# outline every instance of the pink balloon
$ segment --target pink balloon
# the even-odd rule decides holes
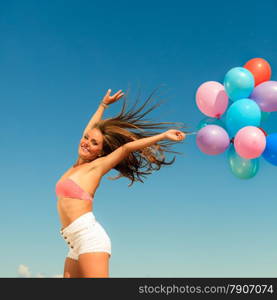
[[[216,118],[220,118],[221,116],[226,110],[228,106],[228,96],[226,92],[225,91],[224,87],[221,83],[213,81],[208,81],[199,86],[196,93],[196,103],[200,111],[204,114],[210,117]]]
[[[234,139],[234,145],[235,149],[239,156],[240,156],[246,159],[251,159],[259,157],[263,152],[266,146],[266,138],[263,132],[258,127],[252,126],[246,126],[239,130],[236,135]]]

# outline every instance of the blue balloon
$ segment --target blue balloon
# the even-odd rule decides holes
[[[261,122],[261,110],[257,103],[250,99],[247,98],[236,101],[228,108],[226,116],[226,127],[228,132],[231,137],[234,137],[238,131],[242,128],[246,126],[254,126],[259,127]]]
[[[277,166],[277,133],[275,133],[268,135],[266,138],[266,147],[262,155],[265,160],[274,165]]]
[[[251,72],[245,68],[240,67],[237,67],[233,68],[227,72],[224,78],[224,84],[225,90],[230,99],[234,101],[244,98],[248,98],[252,91],[253,91],[255,82],[254,78]]]
[[[231,146],[228,151],[227,154],[229,165],[233,174],[237,177],[241,179],[249,179],[255,176],[257,173],[259,169],[259,158],[253,159],[246,159],[239,156],[236,152],[234,146]]]

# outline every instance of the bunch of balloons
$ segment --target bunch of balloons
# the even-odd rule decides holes
[[[271,81],[271,66],[265,59],[259,58],[253,58],[246,63],[243,67],[236,67],[229,70],[225,75],[223,84],[215,81],[209,81],[200,85],[196,93],[196,104],[200,111],[207,117],[199,123],[196,141],[198,148],[204,153],[210,155],[217,155],[227,151],[228,162],[232,172],[235,176],[242,179],[246,179],[254,177],[257,173],[259,168],[259,157],[263,157],[268,162],[277,167],[277,133],[267,134],[261,126],[261,121],[265,121],[271,112],[277,111],[277,81]],[[226,112],[225,121],[221,116]]]

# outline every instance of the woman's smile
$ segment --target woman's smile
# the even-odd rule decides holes
[[[90,153],[90,150],[85,146],[81,146],[82,151],[86,153]]]

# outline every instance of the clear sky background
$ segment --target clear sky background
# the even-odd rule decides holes
[[[60,176],[75,162],[81,134],[108,88],[113,92],[130,90],[130,102],[134,101],[141,87],[141,102],[158,86],[163,85],[159,94],[168,101],[146,117],[156,121],[174,121],[187,123],[193,131],[205,116],[197,109],[194,94],[201,83],[212,80],[222,82],[227,71],[255,57],[263,57],[272,65],[272,80],[277,80],[277,5],[275,0],[255,1],[251,0],[226,2],[222,1],[83,1],[18,1],[0,1],[0,56],[1,146],[0,150],[1,164],[0,214],[1,228],[0,277],[49,277],[62,275],[67,247],[59,232],[61,226],[56,208],[55,184]],[[188,136],[184,142],[175,146],[174,150],[182,152],[174,164],[163,168],[146,179],[144,183],[139,182],[128,188],[129,180],[125,178],[114,181],[106,179],[118,173],[114,170],[105,175],[95,195],[94,214],[110,236],[112,243],[112,256],[110,262],[110,277],[277,277],[277,211],[276,184],[277,168],[260,158],[260,172],[251,180],[240,180],[231,173],[225,153],[217,156],[207,156],[198,149],[195,136]],[[277,113],[272,113],[262,126],[268,133],[277,132]],[[119,112],[122,104],[120,100],[105,111],[103,118],[111,117]]]

